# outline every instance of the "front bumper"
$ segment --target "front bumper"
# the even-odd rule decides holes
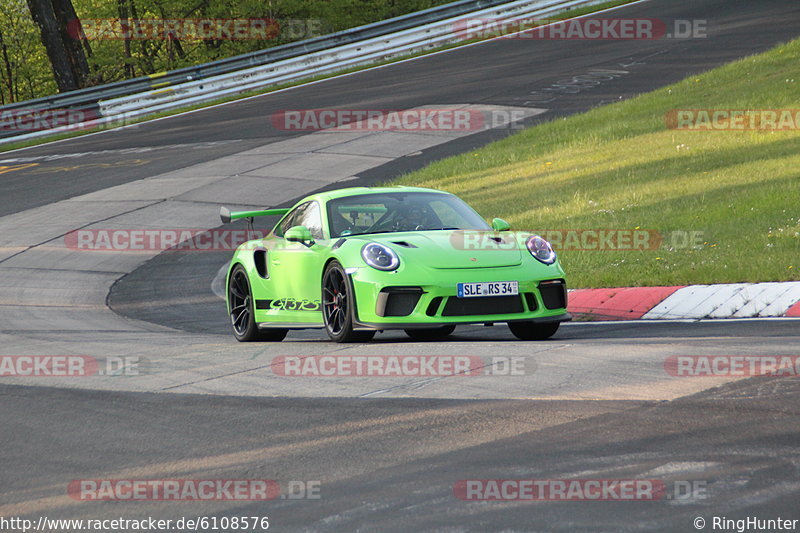
[[[543,273],[541,269],[530,269],[522,265],[510,267],[441,270],[431,269],[423,275],[410,275],[399,272],[380,272],[370,268],[350,269],[349,273],[356,298],[355,329],[400,329],[434,327],[451,324],[464,324],[517,321],[560,322],[572,320],[566,310],[567,293],[562,270],[558,266]],[[471,298],[457,298],[457,283],[482,282],[487,281],[519,281],[519,295]]]

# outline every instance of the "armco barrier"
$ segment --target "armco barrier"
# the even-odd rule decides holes
[[[0,106],[0,111],[24,108],[58,108],[82,106],[89,102],[94,102],[149,90],[159,87],[231,72],[321,50],[343,44],[390,33],[422,24],[495,5],[506,3],[509,0],[461,0],[452,3],[323,36],[283,45],[203,64],[121,81],[99,86],[86,88],[17,103]]]
[[[276,85],[414,53],[456,42],[462,38],[456,23],[466,18],[552,17],[566,10],[598,4],[605,0],[520,0],[509,2],[494,0],[463,0],[457,2],[332,34],[192,67],[75,91],[0,107],[0,113],[17,109],[50,109],[69,108],[98,109],[101,117],[85,123],[14,135],[0,139],[0,144],[19,141],[111,123],[131,121],[151,114],[202,103]]]

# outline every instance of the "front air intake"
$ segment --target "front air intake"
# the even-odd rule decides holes
[[[413,312],[420,298],[424,291],[419,287],[386,287],[381,290],[378,296],[376,304],[376,315],[384,317],[389,317],[408,316]]]
[[[548,309],[559,309],[567,307],[567,289],[564,280],[550,280],[546,281],[540,282],[538,287],[544,306]]]

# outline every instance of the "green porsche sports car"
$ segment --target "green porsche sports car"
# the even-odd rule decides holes
[[[244,218],[252,225],[254,216],[283,215],[269,236],[244,243],[235,252],[227,274],[227,307],[234,336],[240,341],[281,341],[290,329],[324,328],[331,339],[338,342],[368,341],[378,331],[401,328],[413,339],[434,339],[447,336],[460,324],[506,322],[514,336],[524,340],[545,339],[555,334],[561,322],[569,320],[565,275],[550,244],[538,235],[511,231],[508,224],[497,217],[490,225],[458,197],[438,190],[410,187],[354,188],[324,192],[309,196],[290,209],[233,212],[223,207],[220,212],[223,222]]]

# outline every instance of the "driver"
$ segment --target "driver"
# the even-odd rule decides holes
[[[432,219],[428,206],[411,203],[408,205],[402,205],[398,206],[397,215],[393,224],[394,231],[405,231],[418,230],[432,227],[435,223]]]

